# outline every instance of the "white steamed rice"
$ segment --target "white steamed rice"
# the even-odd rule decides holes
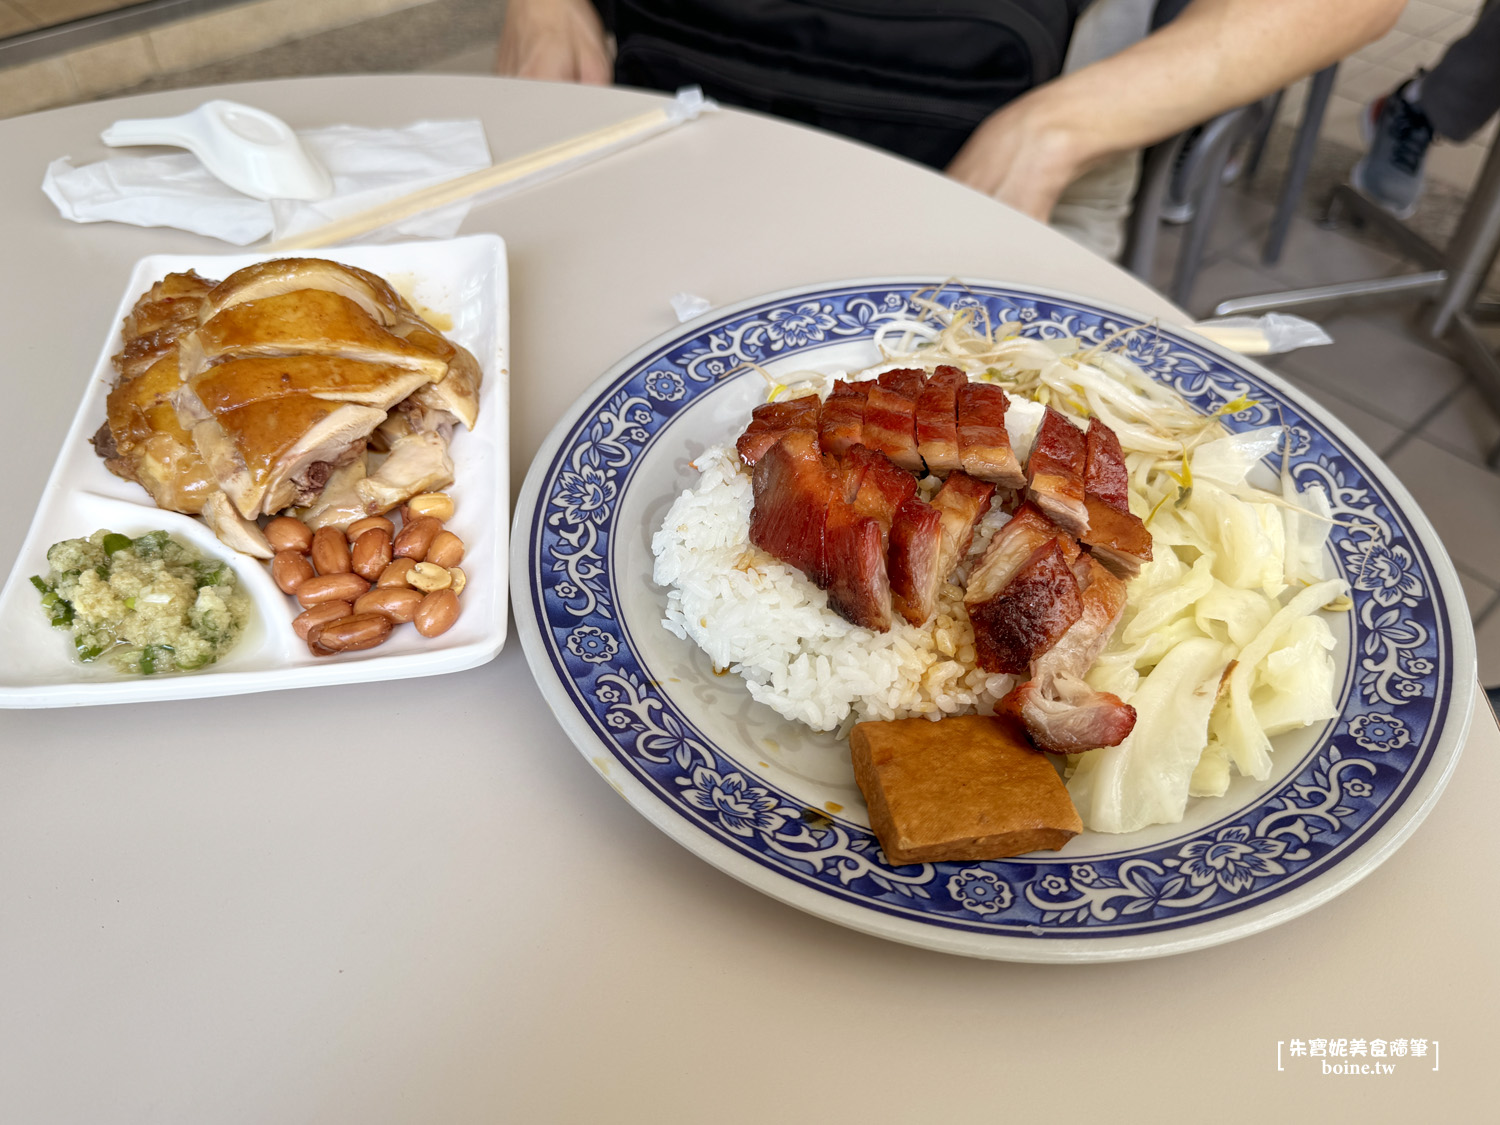
[[[879,633],[849,624],[828,606],[827,595],[802,574],[754,546],[749,539],[753,485],[732,448],[713,447],[696,459],[700,480],[675,501],[652,540],[655,582],[669,588],[665,627],[702,647],[716,667],[740,674],[755,699],[817,730],[836,730],[852,716],[855,721],[992,712],[994,703],[1014,686],[1015,677],[976,669],[972,630],[963,606],[961,585],[946,583],[937,611],[923,628],[912,627],[897,615],[889,632]],[[969,558],[974,558],[1005,517],[994,510],[979,528]]]

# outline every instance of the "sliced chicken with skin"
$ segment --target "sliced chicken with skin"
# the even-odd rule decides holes
[[[441,490],[454,482],[454,468],[447,442],[440,434],[418,431],[396,439],[380,466],[357,484],[354,490],[363,502],[364,514],[383,514],[420,493]]]
[[[312,467],[320,465],[335,468],[363,451],[363,440],[385,417],[385,411],[374,407],[326,401],[306,394],[249,404],[198,423],[193,430],[194,442],[214,475],[239,512],[248,519],[312,500],[327,482],[326,472]],[[315,481],[305,473],[323,474],[323,479]]]
[[[378,323],[388,328],[394,326],[410,308],[388,283],[368,271],[322,259],[288,258],[254,264],[236,272],[212,288],[205,298],[199,312],[199,324],[205,324],[224,310],[246,302],[260,300],[300,290],[313,289],[340,294],[357,304]]]
[[[444,338],[385,281],[368,271],[320,259],[292,258],[257,264],[238,271],[213,288],[204,300],[199,322],[205,326],[215,317],[239,304],[262,301],[303,290],[319,290],[346,298],[398,338],[442,363],[447,374],[410,396],[422,410],[443,416],[424,424],[419,428],[435,429],[449,418],[471,430],[477,421],[482,371],[472,354]]]
[[[160,508],[194,515],[201,511],[205,498],[219,488],[214,477],[198,453],[189,433],[180,425],[170,397],[179,387],[176,358],[171,355],[164,357],[139,376],[119,383],[106,398],[106,412],[111,455],[106,457],[106,467],[117,476],[140,483]]]
[[[406,320],[393,329],[397,335],[430,352],[446,363],[448,372],[442,380],[419,388],[411,397],[412,401],[429,412],[444,413],[471,431],[477,422],[482,371],[476,359],[467,349],[449,342],[423,322]],[[429,424],[423,428],[435,428]]]
[[[274,552],[258,524],[242,517],[222,491],[216,489],[204,503],[201,513],[202,520],[212,529],[219,540],[233,549],[257,558],[268,559],[273,558]]]
[[[183,338],[181,357],[184,379],[189,380],[212,364],[226,357],[309,355],[334,356],[423,372],[431,382],[443,379],[449,365],[432,352],[406,340],[377,323],[360,305],[339,293],[316,289],[304,289],[232,305]]]
[[[327,525],[345,529],[353,522],[375,513],[366,510],[364,497],[360,496],[359,487],[368,473],[365,458],[356,458],[346,465],[335,468],[320,493],[307,506],[293,509],[291,514],[315,530]]]
[[[123,350],[112,358],[122,381],[138,377],[161,359],[175,353],[179,337],[197,326],[197,316],[203,297],[215,283],[199,277],[191,271],[184,274],[169,274],[140,298],[122,323]]]
[[[143,295],[124,322],[124,346],[114,361],[122,376],[110,397],[109,419],[94,440],[110,471],[142,483],[161,507],[200,513],[231,546],[255,555],[267,549],[251,521],[295,504],[314,514],[314,523],[340,523],[391,508],[415,494],[452,483],[454,470],[446,439],[454,426],[476,424],[482,373],[473,355],[443,338],[386,281],[364,270],[321,259],[294,258],[254,264],[217,283],[188,274],[169,275]],[[368,438],[382,424],[389,426],[379,445],[387,454],[368,475],[364,458]]]
[[[257,403],[306,394],[323,400],[352,402],[388,411],[429,379],[424,372],[331,356],[297,355],[235,359],[217,364],[190,380],[173,397],[183,424],[194,424],[222,413]]]

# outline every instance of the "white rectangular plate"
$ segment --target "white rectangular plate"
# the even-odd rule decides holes
[[[463,566],[468,579],[458,623],[440,637],[428,639],[405,627],[378,649],[316,659],[289,626],[299,607],[275,587],[263,562],[229,550],[196,518],[157,509],[142,487],[111,475],[88,441],[105,419],[105,399],[115,374],[109,358],[121,348],[119,324],[141,294],[168,273],[192,270],[218,280],[238,269],[279,255],[249,253],[217,256],[154,255],[140,260],[134,269],[104,340],[91,382],[74,418],[12,572],[0,593],[0,707],[55,707],[207,697],[299,687],[408,678],[463,670],[493,660],[505,642],[508,549],[508,291],[504,242],[492,234],[450,240],[352,247],[317,254],[382,275],[424,312],[434,313],[445,336],[472,351],[484,372],[479,419],[475,431],[458,430],[453,439],[455,515],[448,525],[467,545]],[[107,529],[134,536],[159,527],[232,565],[254,602],[251,625],[227,657],[197,672],[138,677],[113,672],[104,662],[84,665],[75,658],[70,632],[50,626],[28,576],[47,574],[46,552],[53,543]]]

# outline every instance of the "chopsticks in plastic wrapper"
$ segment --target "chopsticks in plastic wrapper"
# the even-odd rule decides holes
[[[1223,347],[1246,356],[1280,354],[1305,347],[1333,344],[1333,340],[1321,326],[1305,318],[1283,313],[1270,313],[1258,317],[1238,316],[1199,322],[1191,326],[1193,330]]]
[[[463,200],[479,205],[543,182],[672,129],[719,107],[696,86],[680,89],[672,100],[651,111],[455,179],[440,183],[314,229],[283,238],[266,248],[275,251],[316,248],[368,239],[390,225]]]

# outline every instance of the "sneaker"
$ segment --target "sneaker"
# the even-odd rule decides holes
[[[1361,122],[1369,149],[1350,173],[1351,184],[1364,196],[1399,219],[1407,219],[1414,213],[1423,187],[1425,155],[1434,137],[1433,127],[1418,105],[1405,97],[1409,82],[1367,107]]]

